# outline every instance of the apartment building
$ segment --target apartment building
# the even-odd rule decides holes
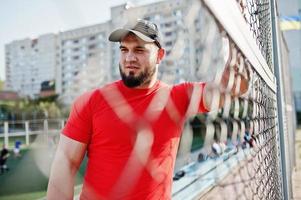
[[[67,104],[71,103],[77,95],[78,96],[84,89],[88,90],[102,85],[111,79],[110,71],[110,54],[109,45],[107,41],[107,36],[110,29],[109,27],[110,23],[105,23],[76,29],[59,33],[58,36],[58,46],[56,80],[56,93],[60,95],[60,99]],[[90,84],[81,85],[86,81],[78,79],[80,77],[89,80],[90,77],[94,77],[96,73],[100,81],[88,81]],[[92,73],[84,76],[82,75],[88,72]]]
[[[41,87],[41,83],[44,81],[53,80],[55,76],[56,62],[56,56],[57,48],[56,46],[57,38],[55,34],[46,34],[34,39],[25,39],[11,42],[5,46],[6,72],[6,89],[18,92],[20,96],[27,96],[31,98],[35,98],[39,95]]]

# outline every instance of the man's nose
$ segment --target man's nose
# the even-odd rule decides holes
[[[126,56],[126,61],[129,62],[133,61],[137,61],[137,58],[134,52],[129,51]]]

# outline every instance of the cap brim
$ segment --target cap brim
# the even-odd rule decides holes
[[[109,41],[116,42],[120,42],[122,39],[123,38],[130,33],[130,32],[134,34],[141,39],[146,42],[152,42],[156,41],[148,37],[140,32],[134,30],[128,29],[118,29],[114,31],[110,34],[109,39]]]

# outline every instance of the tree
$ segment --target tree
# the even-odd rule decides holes
[[[34,100],[28,99],[21,99],[14,101],[6,101],[0,102],[0,119],[3,120],[32,120],[36,119],[57,118],[64,118],[66,114],[65,113],[67,112],[65,108],[56,101],[56,97],[46,97],[48,98],[43,98]]]

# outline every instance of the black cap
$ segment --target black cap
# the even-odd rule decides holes
[[[126,24],[123,28],[118,29],[112,32],[109,37],[109,40],[113,42],[121,42],[122,38],[131,33],[135,34],[138,37],[144,41],[149,42],[154,42],[160,49],[161,47],[161,43],[159,31],[157,25],[149,21],[140,19],[137,19],[134,23],[130,23]]]

